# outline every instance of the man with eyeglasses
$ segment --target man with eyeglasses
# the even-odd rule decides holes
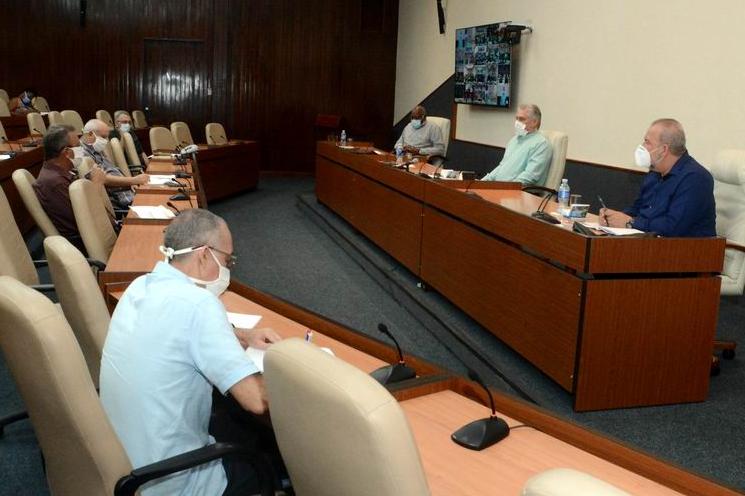
[[[103,352],[100,376],[100,396],[103,406],[133,465],[139,467],[214,443],[215,439],[209,430],[213,403],[213,386],[222,394],[216,396],[229,395],[244,410],[256,415],[265,414],[267,406],[263,380],[257,368],[244,352],[245,347],[264,348],[281,338],[271,329],[243,330],[233,329],[228,320],[226,310],[218,298],[230,283],[230,269],[235,262],[231,234],[224,220],[206,210],[193,209],[182,212],[166,229],[161,250],[166,259],[157,264],[152,272],[133,281],[121,298],[112,317]],[[241,461],[215,461],[145,485],[142,495],[251,494],[258,492],[256,477],[247,464],[238,466]]]

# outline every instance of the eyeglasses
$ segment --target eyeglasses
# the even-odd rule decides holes
[[[227,259],[225,266],[228,270],[234,267],[237,262],[237,256],[218,249],[210,245],[207,245],[208,248],[225,256]]]

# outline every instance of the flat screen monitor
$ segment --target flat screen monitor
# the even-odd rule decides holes
[[[459,103],[509,108],[511,101],[511,87],[512,45],[504,41],[500,34],[508,22],[457,29],[456,34],[455,69],[455,102]]]

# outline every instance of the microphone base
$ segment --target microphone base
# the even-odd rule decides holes
[[[535,218],[549,223],[556,224],[561,224],[561,221],[560,221],[551,215],[545,212],[541,211],[536,211],[531,214],[531,216]]]
[[[185,172],[178,171],[176,172],[175,173],[175,177],[178,178],[191,178],[192,176],[193,175]]]
[[[181,201],[185,201],[189,200],[189,198],[186,194],[182,193],[178,193],[173,195],[168,199],[170,200]]]
[[[410,367],[401,363],[396,364],[382,367],[370,373],[370,376],[382,385],[387,385],[415,378],[417,373]]]
[[[457,444],[471,450],[480,451],[493,445],[505,438],[509,435],[509,428],[507,424],[503,419],[494,416],[488,418],[480,419],[472,422],[460,428],[451,435],[451,439]]]

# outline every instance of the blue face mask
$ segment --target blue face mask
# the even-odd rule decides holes
[[[130,132],[131,128],[131,127],[130,123],[124,123],[120,124],[120,130],[123,132]]]
[[[21,98],[21,102],[25,105],[27,106],[31,104],[32,100],[32,98],[26,93],[24,93]]]
[[[414,129],[418,129],[422,127],[424,123],[423,122],[421,119],[412,119],[411,122]]]

